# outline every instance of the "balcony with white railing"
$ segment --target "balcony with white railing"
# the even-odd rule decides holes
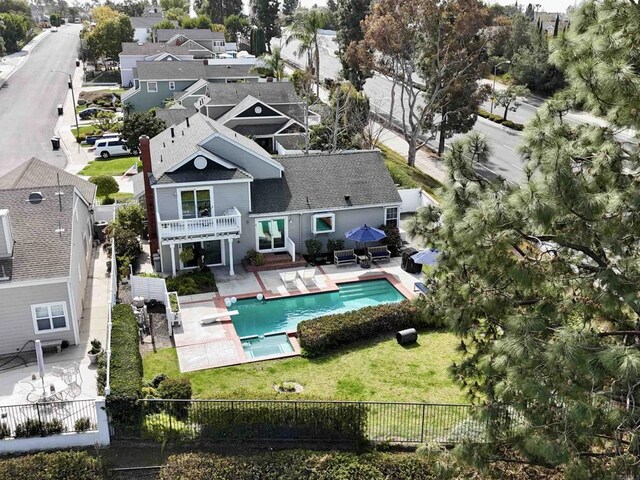
[[[211,240],[229,238],[237,238],[241,233],[241,213],[234,207],[220,216],[187,219],[167,220],[158,220],[159,234],[162,243],[166,244],[189,240]]]

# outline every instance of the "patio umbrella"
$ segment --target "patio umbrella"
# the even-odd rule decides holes
[[[354,228],[346,233],[345,236],[348,239],[358,242],[369,242],[378,241],[386,237],[386,234],[381,230],[376,228],[370,227],[365,224],[361,227]]]
[[[414,262],[420,264],[433,266],[437,264],[437,257],[440,252],[435,249],[426,249],[412,255],[411,258]]]
[[[35,349],[39,376],[42,380],[43,390],[44,392],[44,384],[45,368],[42,348],[40,340],[35,340]]]

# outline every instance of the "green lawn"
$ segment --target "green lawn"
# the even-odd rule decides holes
[[[111,197],[111,198],[116,200],[117,203],[125,203],[133,199],[133,195],[132,193],[124,192],[118,192],[109,196]],[[101,204],[105,197],[98,197],[99,203],[100,201]]]
[[[382,144],[377,144],[377,148],[381,150],[386,165],[395,183],[405,188],[415,188],[420,187],[425,191],[434,196],[434,190],[443,186],[440,182],[427,174],[416,168],[408,165],[406,159],[395,151]]]
[[[79,174],[87,176],[104,175],[117,176],[121,175],[135,163],[137,162],[138,168],[142,166],[137,156],[128,156],[126,157],[117,157],[105,160],[98,158],[91,162],[80,171]]]
[[[184,374],[192,380],[194,398],[274,398],[273,384],[282,381],[296,381],[304,386],[304,399],[329,399],[383,401],[443,403],[466,403],[463,394],[452,382],[447,369],[459,356],[455,348],[459,342],[454,335],[446,332],[430,332],[420,334],[419,345],[407,348],[398,345],[394,339],[364,342],[352,345],[343,350],[319,359],[293,358],[252,363],[238,366],[205,370]],[[160,372],[173,377],[180,375],[175,348],[168,348],[146,355],[143,360],[145,378],[147,382]]]

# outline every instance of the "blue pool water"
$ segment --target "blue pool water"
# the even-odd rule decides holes
[[[246,337],[241,339],[243,349],[248,359],[252,359],[257,358],[274,355],[280,355],[294,352],[294,349],[290,342],[286,333],[280,333],[271,335]]]
[[[265,301],[260,301],[253,299],[238,300],[234,307],[240,314],[231,317],[236,331],[239,337],[260,336],[274,332],[296,331],[297,324],[302,321],[329,314],[351,311],[365,307],[388,303],[395,303],[404,300],[404,296],[385,279],[341,284],[338,292],[323,293],[273,299]]]

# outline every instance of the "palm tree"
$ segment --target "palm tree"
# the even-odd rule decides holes
[[[265,53],[260,57],[263,61],[262,63],[251,68],[251,71],[254,71],[261,75],[275,78],[277,81],[281,81],[285,77],[284,68],[284,60],[281,54],[281,47],[273,47],[271,54]]]
[[[295,54],[300,55],[307,54],[307,68],[314,60],[314,76],[316,80],[317,88],[317,94],[319,97],[320,67],[320,60],[318,36],[318,30],[326,27],[330,21],[331,14],[328,9],[315,7],[311,9],[303,8],[296,9],[285,44],[289,44],[292,40],[296,40],[301,44]]]

